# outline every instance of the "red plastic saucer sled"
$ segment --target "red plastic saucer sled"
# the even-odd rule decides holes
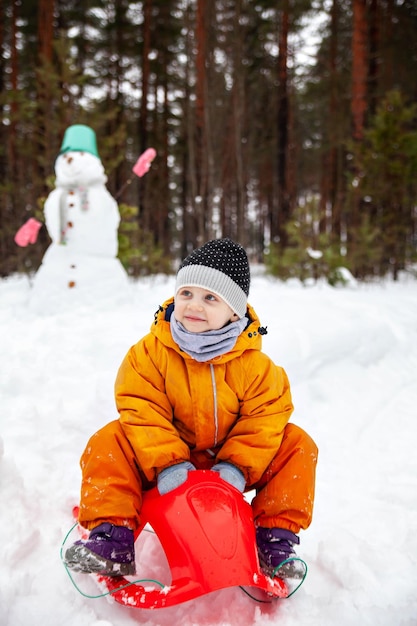
[[[278,577],[270,578],[261,571],[256,548],[255,529],[251,507],[239,491],[221,479],[218,473],[207,470],[196,470],[189,473],[187,482],[162,497],[156,488],[144,493],[141,515],[142,523],[136,534],[136,539],[148,523],[158,537],[166,555],[171,572],[171,583],[167,586],[149,588],[137,583],[131,583],[123,577],[98,576],[99,581],[103,583],[116,601],[127,606],[148,609],[169,607],[220,589],[236,586],[253,588],[269,599],[287,597],[289,592],[285,582]]]

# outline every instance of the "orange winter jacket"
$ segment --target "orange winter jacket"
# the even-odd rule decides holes
[[[169,320],[173,310],[173,297],[157,312],[150,332],[129,350],[119,369],[115,385],[115,397],[123,430],[135,453],[138,463],[148,480],[153,481],[163,468],[190,459],[190,451],[214,450],[216,462],[224,461],[232,463],[243,472],[248,487],[258,481],[280,447],[284,430],[293,409],[287,373],[261,351],[260,321],[250,304],[247,309],[248,325],[238,338],[234,348],[227,353],[206,362],[198,362],[180,349],[171,336]]]

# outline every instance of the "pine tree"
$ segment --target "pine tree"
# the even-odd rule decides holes
[[[389,272],[397,279],[399,271],[415,260],[415,247],[414,235],[416,231],[415,207],[417,199],[417,107],[415,103],[407,104],[399,91],[391,91],[379,106],[375,116],[365,133],[363,143],[356,151],[356,163],[359,174],[357,191],[363,201],[364,214],[373,228],[379,228],[379,245],[381,249],[378,272],[381,276]],[[369,246],[369,242],[362,242],[362,247]]]

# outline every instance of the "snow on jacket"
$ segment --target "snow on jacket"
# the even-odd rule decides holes
[[[243,471],[248,486],[258,481],[280,447],[284,430],[293,409],[287,373],[260,350],[262,342],[260,321],[250,304],[247,310],[248,324],[231,351],[206,362],[198,362],[181,350],[171,336],[169,320],[173,310],[173,297],[157,310],[150,333],[131,348],[120,366],[115,385],[115,397],[122,427],[148,480],[153,481],[161,470],[171,465],[190,459],[190,451],[215,450],[216,460],[230,462]]]

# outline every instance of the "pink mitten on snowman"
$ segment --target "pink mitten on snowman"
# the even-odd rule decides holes
[[[43,224],[34,218],[29,218],[26,223],[21,226],[17,232],[14,238],[15,243],[21,247],[26,247],[29,243],[34,244],[37,240],[38,234],[41,227]]]
[[[148,148],[139,158],[133,167],[132,170],[138,177],[142,177],[149,169],[152,162],[156,155],[156,151],[152,148]]]

